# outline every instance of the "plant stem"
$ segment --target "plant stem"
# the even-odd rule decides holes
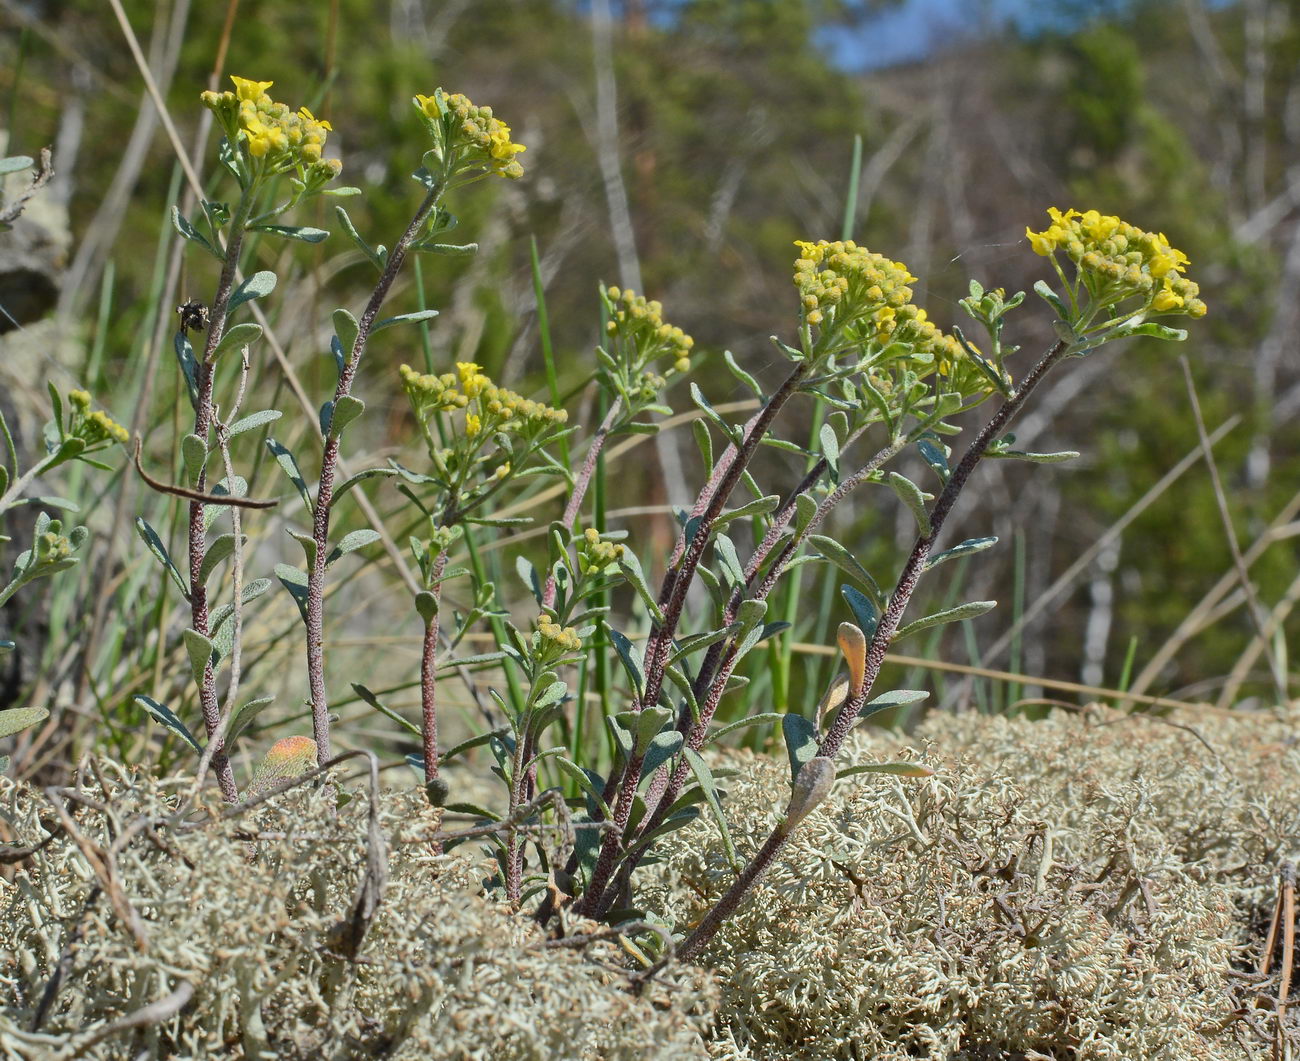
[[[1049,370],[1069,353],[1069,344],[1059,340],[1027,375],[1013,395],[1004,402],[971,443],[940,494],[930,515],[930,532],[918,538],[901,573],[893,593],[868,647],[865,678],[859,691],[845,702],[816,754],[834,759],[855,722],[880,672],[886,652],[917,585],[933,545],[967,480],[990,446],[1005,429]],[[735,881],[692,932],[677,953],[685,961],[699,952],[710,940],[779,853],[792,833],[783,819]]]
[[[425,625],[421,659],[421,679],[422,737],[425,783],[429,784],[438,778],[438,733],[436,703],[436,654],[439,630],[439,616],[436,609]],[[443,549],[438,554],[431,568],[430,591],[436,603],[440,603],[441,578],[448,559],[447,549]]]
[[[323,766],[330,759],[330,726],[324,675],[324,644],[323,593],[334,484],[338,461],[339,435],[331,430],[325,440],[317,494],[313,510],[313,536],[316,546],[314,558],[308,572],[306,628],[307,632],[307,665],[313,724],[318,763]],[[378,313],[390,290],[410,246],[438,201],[445,187],[445,180],[439,180],[428,192],[405,231],[391,250],[384,270],[358,322],[358,332],[348,359],[340,372],[334,398],[336,405],[342,397],[349,395],[358,365]]]
[[[562,516],[561,525],[568,531],[572,531],[596,467],[598,459],[608,438],[610,431],[622,408],[621,396],[614,401],[595,434],[589,447]],[[557,589],[553,568],[548,575],[543,594],[542,608],[550,608],[554,605]]]
[[[207,444],[214,413],[212,401],[215,367],[211,359],[224,332],[246,226],[255,199],[250,188],[241,197],[230,223],[230,235],[214,299],[209,311],[209,326],[202,356],[197,365],[197,399],[195,405],[194,434]],[[221,711],[217,695],[214,669],[210,660],[203,669],[199,692],[200,706],[207,737],[218,744],[210,759],[224,799],[232,803],[239,799],[232,769],[224,747],[224,736],[220,733]],[[206,586],[201,573],[206,544],[202,502],[190,500],[188,515],[188,543],[191,619],[192,630],[206,637],[210,634]],[[206,488],[206,469],[201,469],[194,486],[199,493]]]

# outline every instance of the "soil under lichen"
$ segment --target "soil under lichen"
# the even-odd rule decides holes
[[[1277,1031],[1272,980],[1253,976],[1283,863],[1300,847],[1300,713],[1152,717],[1092,709],[1033,721],[937,714],[908,740],[936,775],[921,781],[866,775],[842,779],[695,967],[671,963],[650,981],[630,989],[626,953],[612,942],[571,949],[483,893],[489,861],[470,845],[439,855],[427,843],[433,813],[413,791],[384,793],[378,821],[389,844],[387,889],[355,961],[339,953],[367,861],[368,790],[331,816],[329,790],[292,790],[240,818],[188,830],[142,829],[111,859],[105,854],[133,821],[168,816],[184,786],[101,764],[60,832],[37,852],[0,869],[0,1054],[9,1057],[463,1058],[968,1059],[1267,1058]],[[711,821],[705,818],[666,840],[659,863],[646,869],[636,902],[684,929],[726,888],[731,873]],[[785,760],[729,752],[726,805],[742,855],[764,839],[789,794]],[[0,779],[0,827],[11,850],[40,843],[58,819],[47,793]],[[900,757],[898,737],[862,732],[845,751],[848,762]],[[182,986],[193,994],[175,1014],[139,1016]]]

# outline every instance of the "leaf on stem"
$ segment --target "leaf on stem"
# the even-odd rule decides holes
[[[949,623],[973,618],[986,613],[996,607],[997,601],[973,601],[941,611],[914,621],[901,628],[894,635],[891,641],[897,641],[925,629]]]
[[[134,701],[142,706],[153,719],[170,731],[180,737],[198,753],[202,754],[202,748],[189,729],[168,707],[153,698],[143,694],[138,694],[133,697]]]

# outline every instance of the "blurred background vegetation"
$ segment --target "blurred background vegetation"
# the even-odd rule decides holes
[[[207,179],[214,152],[197,93],[232,74],[275,81],[276,98],[306,103],[333,123],[355,224],[375,242],[392,242],[418,198],[409,176],[425,147],[408,98],[441,85],[492,106],[528,147],[523,182],[482,185],[457,203],[463,235],[483,248],[473,260],[430,259],[395,292],[395,313],[430,304],[443,312],[425,337],[375,341],[356,387],[370,409],[360,468],[410,444],[395,367],[476,360],[513,388],[540,395],[544,382],[529,244],[535,237],[562,389],[573,390],[578,423],[594,423],[585,381],[599,334],[597,281],[643,289],[698,342],[697,381],[717,403],[748,398],[719,366],[725,348],[767,384],[782,370],[766,336],[793,331],[792,240],[840,236],[856,141],[862,146],[852,230],[858,241],[909,264],[934,318],[951,325],[968,278],[1018,291],[1047,273],[1023,237],[1051,205],[1099,209],[1164,233],[1189,255],[1211,315],[1184,346],[1128,341],[1064,370],[1015,430],[1024,449],[1081,449],[1080,461],[1047,468],[992,461],[963,502],[957,538],[996,533],[1003,542],[935,591],[1003,602],[993,615],[906,650],[942,662],[1032,675],[1024,684],[944,671],[896,671],[897,680],[933,683],[946,707],[1003,710],[1041,696],[1077,702],[1091,698],[1033,681],[1042,678],[1236,706],[1277,700],[1266,659],[1284,657],[1300,582],[1294,539],[1300,494],[1300,0],[1012,3],[950,0],[385,0],[275,1],[121,0],[181,141]],[[145,464],[175,482],[183,398],[170,345],[178,302],[211,294],[213,263],[179,257],[166,212],[184,193],[175,152],[112,7],[103,0],[0,0],[0,114],[11,155],[53,146],[57,176],[0,252],[6,270],[20,257],[31,308],[0,337],[0,394],[31,445],[48,410],[43,381],[83,385],[145,440]],[[17,762],[34,771],[98,740],[124,755],[169,754],[130,697],[142,691],[194,711],[178,632],[186,624],[130,526],[139,511],[158,527],[175,527],[179,506],[146,490],[123,459],[115,477],[77,474],[48,491],[77,498],[94,535],[90,563],[8,606],[0,631],[23,631],[22,652],[6,658],[0,706],[36,702],[60,707]],[[413,704],[420,628],[387,558],[376,548],[335,600],[330,682],[344,744],[394,740],[393,727],[350,697],[348,681],[389,690],[399,710]],[[329,310],[357,306],[373,281],[357,252],[339,234],[319,246],[262,244],[255,260],[281,274],[271,321],[315,408],[332,384],[327,354]],[[630,525],[647,569],[659,572],[677,529],[669,506],[690,503],[702,474],[688,431],[670,431],[609,464],[610,526]],[[281,695],[282,716],[301,715],[301,641],[292,604],[278,590],[250,621],[244,680]],[[914,533],[890,493],[862,491],[841,508],[835,533],[886,583]],[[1251,621],[1192,416],[1179,355],[1189,359],[1233,522],[1261,607]],[[756,667],[753,711],[814,704],[831,666],[822,655],[799,653],[790,675]],[[832,576],[804,567],[793,641],[824,645],[847,612]],[[1052,335],[1041,303],[1011,318],[1021,372]],[[266,575],[289,543],[280,513],[256,530],[251,574]],[[284,373],[264,350],[257,404],[299,413]],[[281,491],[253,439],[241,456],[255,495]],[[793,485],[797,469],[774,456],[764,470],[773,484]],[[519,596],[507,550],[497,548],[503,593]],[[402,509],[391,488],[369,491],[383,513]],[[324,202],[295,222],[336,227]],[[786,438],[807,438],[807,409],[783,428]],[[299,414],[297,443],[311,451],[310,420]]]

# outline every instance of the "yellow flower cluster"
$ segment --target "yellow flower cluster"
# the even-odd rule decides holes
[[[129,431],[102,411],[90,411],[91,395],[85,390],[72,390],[67,396],[72,409],[69,430],[72,435],[82,439],[88,448],[113,440],[124,445],[129,439]]]
[[[805,321],[811,325],[821,325],[830,312],[842,323],[868,318],[877,325],[877,331],[886,336],[894,329],[898,310],[910,302],[913,293],[908,285],[917,280],[902,263],[893,261],[859,246],[853,241],[795,241],[801,253],[795,263],[793,279],[799,293]]]
[[[513,391],[497,386],[482,371],[481,366],[471,362],[458,362],[457,367],[461,388],[466,396],[477,402],[478,414],[467,417],[467,433],[474,434],[484,423],[493,428],[528,430],[554,424],[564,424],[567,420],[567,412],[524,397]],[[468,425],[471,418],[477,422],[472,432]]]
[[[399,368],[403,387],[418,415],[423,415],[436,411],[449,411],[465,407],[468,403],[468,397],[456,390],[457,378],[452,372],[439,375],[420,373],[403,363]]]
[[[315,118],[305,106],[295,113],[288,105],[272,100],[267,91],[274,82],[259,82],[232,76],[235,92],[203,92],[200,99],[221,119],[228,138],[242,140],[253,159],[265,159],[268,168],[276,171],[300,166],[311,169],[313,178],[323,182],[336,176],[342,167],[338,160],[323,159],[322,155],[327,133],[333,130],[329,122]]]
[[[518,179],[525,173],[522,166],[514,156],[526,150],[525,146],[511,141],[511,127],[493,115],[492,107],[475,105],[462,93],[442,95],[442,101],[454,122],[453,130],[476,163],[484,164],[493,174],[510,179]],[[429,120],[438,121],[442,117],[437,96],[416,95],[416,105]]]
[[[690,370],[689,356],[695,341],[681,329],[664,321],[662,304],[656,300],[648,300],[631,290],[624,290],[612,285],[605,293],[616,308],[607,324],[608,335],[621,337],[638,350],[637,363],[642,366],[654,359],[666,356],[672,360],[672,373],[683,374]]]
[[[435,412],[466,409],[465,434],[472,439],[484,431],[501,430],[529,431],[567,422],[567,412],[524,397],[508,389],[499,387],[483,372],[481,366],[471,362],[457,362],[457,372],[438,375],[420,373],[404,364],[399,368],[403,387],[417,415],[423,417]]]
[[[1182,275],[1189,258],[1173,246],[1163,234],[1144,231],[1112,215],[1103,215],[1094,209],[1082,213],[1073,209],[1063,212],[1053,206],[1048,211],[1052,224],[1039,233],[1026,228],[1026,234],[1034,251],[1045,257],[1062,250],[1073,262],[1095,296],[1115,301],[1134,296],[1146,297],[1151,309],[1158,313],[1181,313],[1196,318],[1203,317],[1208,308],[1198,297],[1199,286]]]
[[[581,649],[582,643],[573,627],[563,627],[552,621],[545,619],[541,619],[538,624],[538,631],[543,641],[554,647],[559,648],[567,652],[577,651]]]
[[[595,528],[586,528],[578,546],[580,570],[584,574],[598,573],[617,562],[624,554],[625,548],[622,544],[603,540]]]

